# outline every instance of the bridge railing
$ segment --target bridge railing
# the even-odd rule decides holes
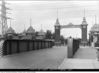
[[[54,45],[54,41],[50,40],[45,39],[47,40],[20,40],[16,39],[18,40],[14,39],[9,40],[11,39],[7,39],[6,41],[5,39],[2,47],[2,55],[5,56],[3,55],[8,55],[18,53],[25,52],[33,50],[36,50],[48,48],[52,48]]]

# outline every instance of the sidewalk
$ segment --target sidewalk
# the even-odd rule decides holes
[[[85,47],[83,47],[81,45],[80,49],[77,49],[79,50],[75,53],[74,58],[83,59],[97,59],[97,52],[96,54],[97,50],[95,48],[87,46]]]
[[[65,59],[61,65],[60,65],[58,69],[99,69],[99,62],[97,60],[91,59]]]
[[[60,65],[58,69],[99,69],[99,62],[97,60],[96,49],[91,47],[80,47],[80,49],[78,49],[78,50],[74,56],[74,58],[64,59],[63,63]]]
[[[67,47],[66,46],[62,46],[58,47],[54,46],[53,48],[50,48],[38,50],[27,52],[22,53],[18,54],[11,55],[5,56],[1,58],[0,59],[0,69],[49,69],[47,68],[52,69],[57,69],[59,65],[63,62],[64,58],[68,57],[67,56]]]

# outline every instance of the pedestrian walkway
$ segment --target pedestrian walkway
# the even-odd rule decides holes
[[[66,59],[68,58],[64,59],[63,63],[59,66],[59,69],[99,69],[99,62],[97,60],[97,56],[96,51],[98,51],[94,48],[90,47],[86,46],[88,47],[80,47],[74,56],[74,58],[70,58]]]
[[[83,59],[96,59],[97,57],[97,52],[96,54],[97,50],[95,48],[87,46],[85,47],[81,46],[79,50],[78,48],[78,51],[75,53],[74,58]]]
[[[38,50],[28,52],[20,53],[21,54],[16,54],[5,56],[1,58],[0,59],[0,69],[57,69],[62,62],[63,62],[64,58],[68,57],[67,56],[67,47],[65,46],[57,46],[59,47],[54,46],[53,48],[49,48]]]
[[[61,65],[60,65],[58,69],[99,69],[99,62],[97,60],[91,59],[65,59]]]

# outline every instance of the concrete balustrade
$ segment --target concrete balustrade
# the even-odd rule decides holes
[[[36,50],[48,48],[52,48],[54,45],[54,41],[52,40],[46,40],[48,39],[42,40],[20,40],[10,39],[12,40],[9,39],[4,41],[2,49],[3,49],[3,55],[8,55],[16,53],[27,52],[27,51]]]

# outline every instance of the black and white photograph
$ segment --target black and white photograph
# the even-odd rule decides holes
[[[85,69],[92,70],[99,70],[99,1],[97,0],[0,0],[0,70],[30,70],[37,71],[41,70],[45,71],[49,70],[53,71],[56,70],[87,70]]]

